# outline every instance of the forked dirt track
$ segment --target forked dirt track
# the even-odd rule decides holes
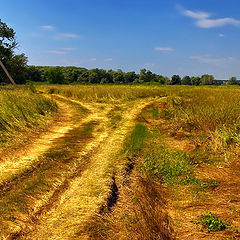
[[[152,99],[142,99],[121,105],[121,120],[117,125],[117,127],[111,128],[109,114],[114,108],[114,104],[87,104],[57,96],[56,97],[61,114],[58,124],[52,127],[51,131],[43,135],[39,139],[26,149],[10,157],[6,157],[0,165],[1,172],[0,181],[0,185],[4,186],[4,183],[14,184],[14,181],[37,161],[42,161],[39,157],[49,150],[60,139],[64,139],[68,132],[77,128],[95,122],[95,127],[92,133],[92,137],[83,148],[76,150],[78,159],[71,175],[61,182],[53,194],[46,200],[42,201],[41,205],[34,211],[32,211],[24,225],[18,228],[4,236],[0,236],[0,239],[43,239],[85,239],[84,234],[77,238],[77,233],[80,232],[86,221],[103,206],[110,192],[110,187],[114,170],[118,163],[115,162],[115,157],[121,149],[125,138],[135,123],[135,119],[139,114],[143,108],[152,103]],[[78,114],[72,103],[78,104],[88,110],[88,115],[81,119],[78,119]],[[87,163],[84,168],[78,167],[78,163],[85,162],[87,158]]]

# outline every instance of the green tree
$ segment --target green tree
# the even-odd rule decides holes
[[[47,81],[52,84],[63,84],[64,82],[64,75],[63,75],[61,67],[53,67],[49,68],[49,69],[46,74]]]
[[[7,26],[8,25],[0,20],[0,59],[1,60],[16,83],[18,83],[22,84],[26,82],[27,70],[26,71],[27,63],[27,57],[23,54],[18,55],[14,55],[14,50],[17,46],[17,43],[15,39],[15,33],[13,29]],[[8,78],[4,72],[0,69],[0,82],[9,82]]]
[[[215,85],[216,83],[216,82],[213,75],[204,74],[203,76],[202,74],[200,81],[200,85]]]
[[[9,72],[12,77],[17,84],[22,84],[26,83],[27,73],[27,57],[23,54],[19,54],[21,55],[15,55],[11,58],[6,61],[5,65]]]
[[[181,84],[184,85],[191,85],[191,78],[188,76],[184,76],[181,81]]]
[[[130,83],[134,82],[134,81],[136,78],[136,74],[133,70],[133,72],[129,72],[125,73],[124,78],[124,82],[126,83]]]
[[[227,83],[229,85],[238,85],[238,82],[236,77],[231,77]]]
[[[154,75],[149,69],[148,71],[145,69],[141,69],[140,71],[139,78],[139,82],[149,82],[154,81]]]
[[[179,75],[173,75],[171,81],[170,85],[171,84],[172,85],[180,85],[181,83],[181,79]]]
[[[0,20],[0,60],[4,62],[5,60],[9,60],[12,56],[13,54],[13,50],[16,48],[17,44],[16,40],[15,39],[15,33],[13,29],[7,26],[8,25]]]
[[[124,81],[124,74],[122,70],[120,69],[118,69],[116,73],[115,71],[113,74],[113,82],[119,84],[119,83],[123,83]]]
[[[200,85],[200,77],[191,77],[191,85],[197,86]]]
[[[41,74],[41,72],[38,67],[34,66],[28,66],[27,69],[27,80],[31,81],[42,82],[43,80]]]

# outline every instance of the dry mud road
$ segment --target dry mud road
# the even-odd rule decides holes
[[[57,118],[48,131],[42,134],[27,146],[9,155],[5,154],[1,156],[0,171],[0,177],[1,199],[0,203],[1,223],[0,239],[27,239],[31,240],[64,239],[85,239],[84,234],[77,238],[77,234],[88,220],[92,216],[104,205],[111,190],[111,184],[113,180],[113,173],[117,168],[116,156],[121,151],[125,138],[135,125],[135,120],[144,107],[152,103],[152,99],[142,99],[118,105],[99,103],[85,103],[67,99],[59,96],[53,96],[58,105],[59,112]]]

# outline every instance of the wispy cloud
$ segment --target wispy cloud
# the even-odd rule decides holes
[[[79,38],[79,35],[72,33],[60,33],[56,35],[56,38],[59,39],[74,39]]]
[[[45,25],[41,26],[42,29],[47,30],[53,30],[56,28],[54,26],[50,25]]]
[[[108,62],[110,62],[114,60],[111,58],[107,58],[103,61]]]
[[[94,58],[91,58],[90,61],[92,62],[94,62],[98,59]]]
[[[67,52],[64,51],[52,50],[48,52],[54,54],[59,55],[65,55]]]
[[[196,20],[195,23],[198,27],[203,28],[210,28],[219,27],[227,25],[232,25],[239,26],[240,28],[240,20],[228,17],[222,18],[215,18],[217,19],[210,18],[211,16],[211,14],[206,12],[200,11],[195,11],[184,9],[183,7],[179,6],[177,6],[177,7],[181,13],[185,16],[192,18]]]
[[[225,35],[221,33],[217,35],[220,37],[224,37]]]
[[[74,48],[62,48],[62,50],[67,51],[72,51],[76,49]]]
[[[190,56],[190,60],[191,59],[195,60],[201,63],[211,64],[214,65],[219,66],[223,66],[227,64],[230,64],[236,61],[237,61],[237,59],[233,57],[225,57],[215,58],[208,55],[204,55],[206,56]]]
[[[154,50],[159,51],[173,51],[173,48],[167,47],[158,47],[160,46],[154,48],[156,49]]]

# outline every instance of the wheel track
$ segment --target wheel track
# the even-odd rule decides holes
[[[56,203],[49,212],[45,212],[37,224],[35,225],[33,230],[23,233],[18,239],[67,239],[73,239],[76,232],[78,232],[86,220],[96,212],[106,199],[110,191],[109,184],[112,179],[112,172],[107,173],[109,168],[109,164],[112,164],[111,160],[120,149],[125,138],[130,129],[134,126],[134,120],[141,110],[149,104],[151,103],[145,100],[141,100],[132,105],[130,110],[124,113],[123,119],[121,122],[121,126],[113,132],[108,131],[103,138],[103,140],[97,147],[97,151],[90,155],[91,160],[87,168],[79,175],[72,180],[67,188],[58,199],[58,203]],[[84,239],[83,235],[80,239]]]
[[[103,120],[105,114],[111,107],[107,107],[106,111],[102,111],[101,114],[97,114],[94,112],[95,108],[87,109],[90,113],[86,118],[80,121],[75,125],[73,119],[76,114],[73,110],[68,104],[58,101],[58,105],[60,105],[60,109],[62,113],[61,118],[65,119],[64,124],[60,124],[53,127],[51,132],[47,134],[43,135],[43,137],[28,147],[28,149],[21,152],[17,152],[16,155],[11,158],[5,158],[1,166],[2,168],[7,167],[6,172],[9,173],[5,175],[3,173],[1,188],[2,191],[1,194],[3,196],[14,187],[15,188],[18,184],[18,182],[28,178],[29,174],[33,174],[37,170],[42,163],[35,160],[44,153],[48,151],[55,143],[58,139],[63,138],[68,132],[77,127],[86,125],[86,124],[91,122],[97,120],[101,122],[99,126],[104,128],[106,124]],[[47,201],[43,200],[43,204],[35,211],[29,216],[29,220],[25,220],[17,219],[23,223],[23,227],[17,228],[19,230],[15,230],[6,237],[0,235],[0,239],[15,239],[20,235],[23,230],[24,226],[30,225],[37,221],[38,217],[45,211],[50,208],[57,200],[59,196],[67,188],[70,181],[80,174],[81,174],[81,170],[76,170],[72,175],[61,184],[57,188],[49,198]],[[105,132],[100,134],[94,133],[95,136],[91,142],[83,152],[80,148],[79,153],[82,157],[81,160],[88,158],[88,154],[93,150],[93,146],[102,141],[103,137],[104,139]],[[11,166],[14,165],[18,167],[12,168]],[[19,161],[15,163],[16,159]],[[37,145],[37,149],[35,148]]]

